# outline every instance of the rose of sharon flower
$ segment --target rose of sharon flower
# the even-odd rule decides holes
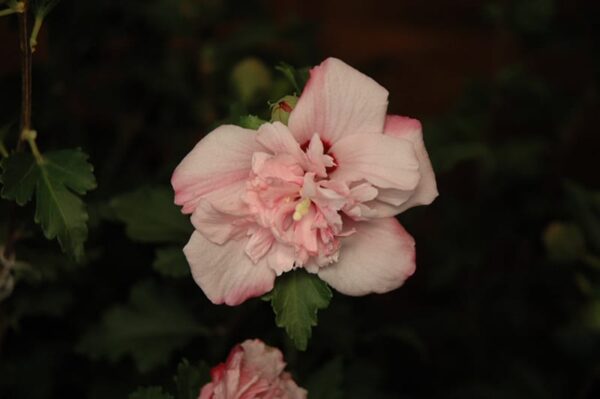
[[[201,389],[199,399],[306,399],[308,393],[303,389],[298,387],[289,373],[283,371],[285,367],[282,354],[278,349],[267,346],[260,340],[248,340],[233,348],[225,362],[218,365],[211,370],[212,381]]]
[[[431,203],[438,194],[433,170],[424,145],[420,122],[406,117],[386,116],[388,92],[373,80],[337,59],[330,58],[311,70],[309,81],[289,117],[288,127],[279,122],[262,124],[258,132],[231,125],[221,126],[204,137],[177,167],[172,178],[176,204],[183,206],[182,211],[190,214],[195,231],[184,250],[195,280],[212,302],[236,305],[251,297],[259,296],[273,289],[275,277],[296,268],[302,268],[317,275],[338,291],[348,295],[388,292],[400,286],[415,270],[415,244],[413,239],[393,216],[413,206]]]

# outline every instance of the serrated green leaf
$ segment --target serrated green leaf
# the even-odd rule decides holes
[[[3,184],[1,195],[4,199],[16,201],[18,205],[23,206],[31,199],[37,183],[39,175],[39,170],[33,156],[29,153],[20,152],[22,153],[15,153],[2,160],[1,165],[3,171],[1,180]]]
[[[87,155],[78,149],[76,150],[63,150],[46,153],[41,161],[36,161],[32,155],[25,153],[15,153],[2,161],[3,174],[2,179],[3,184],[2,197],[6,199],[15,200],[19,205],[23,205],[29,201],[34,191],[36,192],[36,201],[35,222],[40,224],[46,238],[51,239],[57,238],[63,250],[77,260],[82,259],[84,252],[84,243],[87,238],[87,223],[88,217],[85,205],[77,194],[82,195],[96,187],[96,182],[93,173],[93,168],[87,161]]]
[[[297,270],[287,273],[276,279],[275,286],[272,292],[271,303],[276,316],[276,326],[283,327],[298,349],[304,351],[307,347],[312,327],[317,325],[317,313],[319,309],[324,309],[328,306],[332,296],[330,288],[317,275],[309,273],[303,270]]]
[[[129,399],[174,399],[173,395],[170,394],[164,391],[163,387],[158,387],[149,387],[139,388],[133,393],[129,395]]]
[[[247,115],[245,116],[241,116],[239,122],[239,126],[244,128],[256,130],[263,124],[268,122],[254,115]]]
[[[115,362],[127,355],[132,357],[141,372],[145,372],[165,363],[174,351],[186,345],[190,340],[199,335],[208,335],[208,330],[196,321],[193,313],[179,297],[172,292],[158,286],[152,282],[142,282],[132,288],[129,304],[116,306],[108,310],[104,315],[99,325],[92,328],[79,342],[78,349],[94,358],[106,358],[111,361]]]
[[[309,68],[300,68],[298,69],[286,63],[283,62],[274,68],[281,72],[290,82],[298,95],[300,95],[309,78]]]
[[[190,270],[185,256],[181,247],[166,247],[164,248],[158,248],[155,253],[156,255],[153,265],[155,270],[164,276],[176,278],[190,276]]]
[[[310,394],[310,399],[341,399],[344,397],[342,389],[343,375],[343,366],[340,358],[336,358],[324,365],[311,376],[305,387]]]
[[[165,187],[144,187],[130,193],[119,196],[111,201],[111,206],[115,212],[118,219],[126,224],[126,233],[133,240],[144,242],[162,242],[185,243],[189,238],[193,229],[188,217],[184,216],[174,204],[172,190]]]
[[[190,364],[187,359],[183,359],[178,366],[177,370],[177,374],[174,379],[177,387],[177,399],[197,399],[202,386],[210,381],[210,368],[203,362],[195,366]]]
[[[45,162],[42,169],[47,171],[54,179],[58,180],[72,190],[79,194],[85,194],[86,192],[96,188],[96,181],[93,172],[93,166],[87,162],[88,155],[83,152],[79,149],[74,150],[62,150],[49,152],[44,155]]]

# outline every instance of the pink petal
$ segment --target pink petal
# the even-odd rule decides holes
[[[237,239],[242,238],[248,228],[250,222],[243,218],[243,214],[225,211],[217,208],[218,206],[211,204],[207,199],[200,199],[197,204],[196,208],[191,218],[192,223],[196,229],[205,237],[212,242],[216,244],[222,244],[231,239]]]
[[[419,205],[428,205],[438,196],[438,192],[434,172],[424,143],[421,124],[418,120],[400,116],[387,116],[384,132],[387,135],[407,140],[413,143],[419,164],[419,170],[421,174],[421,180],[410,197],[399,207],[396,213],[400,213],[409,208]]]
[[[273,243],[274,239],[273,235],[269,229],[263,228],[258,228],[250,237],[247,241],[245,249],[246,253],[253,263],[258,263],[261,258],[267,254],[271,247]]]
[[[341,61],[334,58],[329,58],[318,66],[312,69],[310,73],[310,78],[296,106],[290,115],[288,125],[290,129],[300,144],[307,143],[316,132],[321,138],[332,144],[338,141],[341,137],[356,134],[380,134],[383,130],[388,101],[388,92],[372,79]]]
[[[214,392],[215,388],[215,384],[211,382],[202,387],[200,394],[198,399],[212,399],[213,397]]]
[[[308,160],[308,165],[307,169],[312,171],[321,177],[327,177],[326,168],[334,166],[334,162],[332,157],[324,153],[324,147],[323,143],[318,135],[314,134],[311,139],[308,146],[306,153]]]
[[[232,306],[240,304],[249,298],[259,296],[272,290],[275,276],[274,272],[267,266],[265,258],[261,259],[257,264],[253,263],[244,251],[246,240],[232,240],[221,245],[215,244],[206,239],[196,230],[185,247],[184,251],[192,272],[193,278],[211,301],[216,304],[224,303]]]
[[[321,278],[338,291],[344,294],[357,296],[372,293],[384,293],[395,289],[402,285],[406,279],[414,273],[415,267],[415,244],[413,239],[395,218],[384,218],[355,224],[356,233],[343,239],[338,262],[321,269],[318,274]]]
[[[262,378],[272,381],[278,378],[283,371],[286,365],[283,359],[283,354],[276,348],[267,346],[261,341],[257,339],[252,340],[246,340],[241,345],[244,351],[244,367],[250,368]]]
[[[306,165],[306,157],[299,144],[286,126],[280,122],[275,122],[273,123],[265,123],[259,127],[257,135],[257,141],[270,151],[273,155],[286,154],[290,155],[301,165]]]
[[[306,399],[308,392],[304,389],[299,387],[292,378],[292,377],[289,373],[285,372],[281,374],[280,382],[280,386],[284,391],[286,396],[283,397],[286,399]]]
[[[254,131],[231,125],[224,125],[214,130],[201,140],[194,148],[181,162],[173,173],[171,183],[175,191],[175,204],[183,206],[183,213],[192,213],[200,199],[214,193],[217,197],[225,191],[232,189],[232,185],[246,179],[250,171],[252,153],[265,150],[256,140],[256,136]]]
[[[267,262],[270,268],[279,276],[283,273],[290,271],[293,268],[295,259],[295,252],[294,248],[290,245],[275,242],[270,250],[267,255]]]
[[[420,179],[419,164],[412,142],[384,135],[371,135],[357,134],[350,136],[346,136],[332,146],[330,152],[336,159],[338,167],[331,175],[332,179],[348,183],[357,181],[366,180],[379,188],[391,188],[403,190],[413,190],[417,185]]]

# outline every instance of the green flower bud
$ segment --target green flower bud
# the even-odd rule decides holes
[[[288,124],[289,115],[292,111],[296,105],[298,101],[298,96],[289,95],[282,98],[273,104],[271,106],[271,122],[278,121],[286,125]]]

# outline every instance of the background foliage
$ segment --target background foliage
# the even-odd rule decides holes
[[[297,351],[281,329],[275,327],[271,306],[258,298],[236,308],[211,305],[192,280],[180,252],[192,228],[172,204],[168,180],[177,162],[211,127],[251,114],[269,120],[269,102],[297,90],[276,67],[282,60],[297,66],[313,65],[341,50],[314,39],[326,19],[299,18],[292,2],[197,0],[61,2],[48,16],[40,36],[34,68],[34,126],[40,133],[38,141],[46,151],[82,147],[94,166],[97,188],[86,195],[89,234],[82,263],[64,257],[57,242],[47,240],[34,220],[35,204],[15,208],[10,200],[0,202],[1,238],[14,214],[20,230],[12,289],[0,304],[0,398],[125,397],[142,385],[138,398],[194,398],[209,366],[222,361],[233,344],[255,336],[283,349],[291,371],[313,398],[397,398],[401,397],[498,398],[592,398],[600,396],[600,184],[597,167],[599,90],[598,7],[595,2],[546,0],[472,2],[466,9],[476,26],[508,46],[507,57],[487,73],[474,73],[446,106],[428,106],[446,87],[428,91],[422,86],[395,91],[377,57],[359,58],[368,46],[356,45],[356,60],[344,59],[392,89],[392,106],[415,104],[393,110],[423,119],[426,141],[436,171],[441,195],[431,207],[411,210],[399,218],[418,241],[418,271],[403,288],[387,295],[351,298],[334,293],[329,308],[321,312],[306,352]],[[0,21],[0,123],[4,144],[14,146],[20,101],[16,19],[4,16]],[[55,173],[55,180],[82,193],[96,186],[84,167],[74,183]],[[445,59],[424,60],[432,71],[445,68]],[[455,47],[469,46],[475,33],[467,33]],[[336,2],[341,14],[356,2]],[[372,46],[388,46],[371,31]],[[66,154],[76,162],[86,162],[76,151]],[[429,74],[431,82],[447,76],[441,71]],[[463,65],[477,64],[477,53]],[[421,100],[414,100],[411,90],[421,92]]]

